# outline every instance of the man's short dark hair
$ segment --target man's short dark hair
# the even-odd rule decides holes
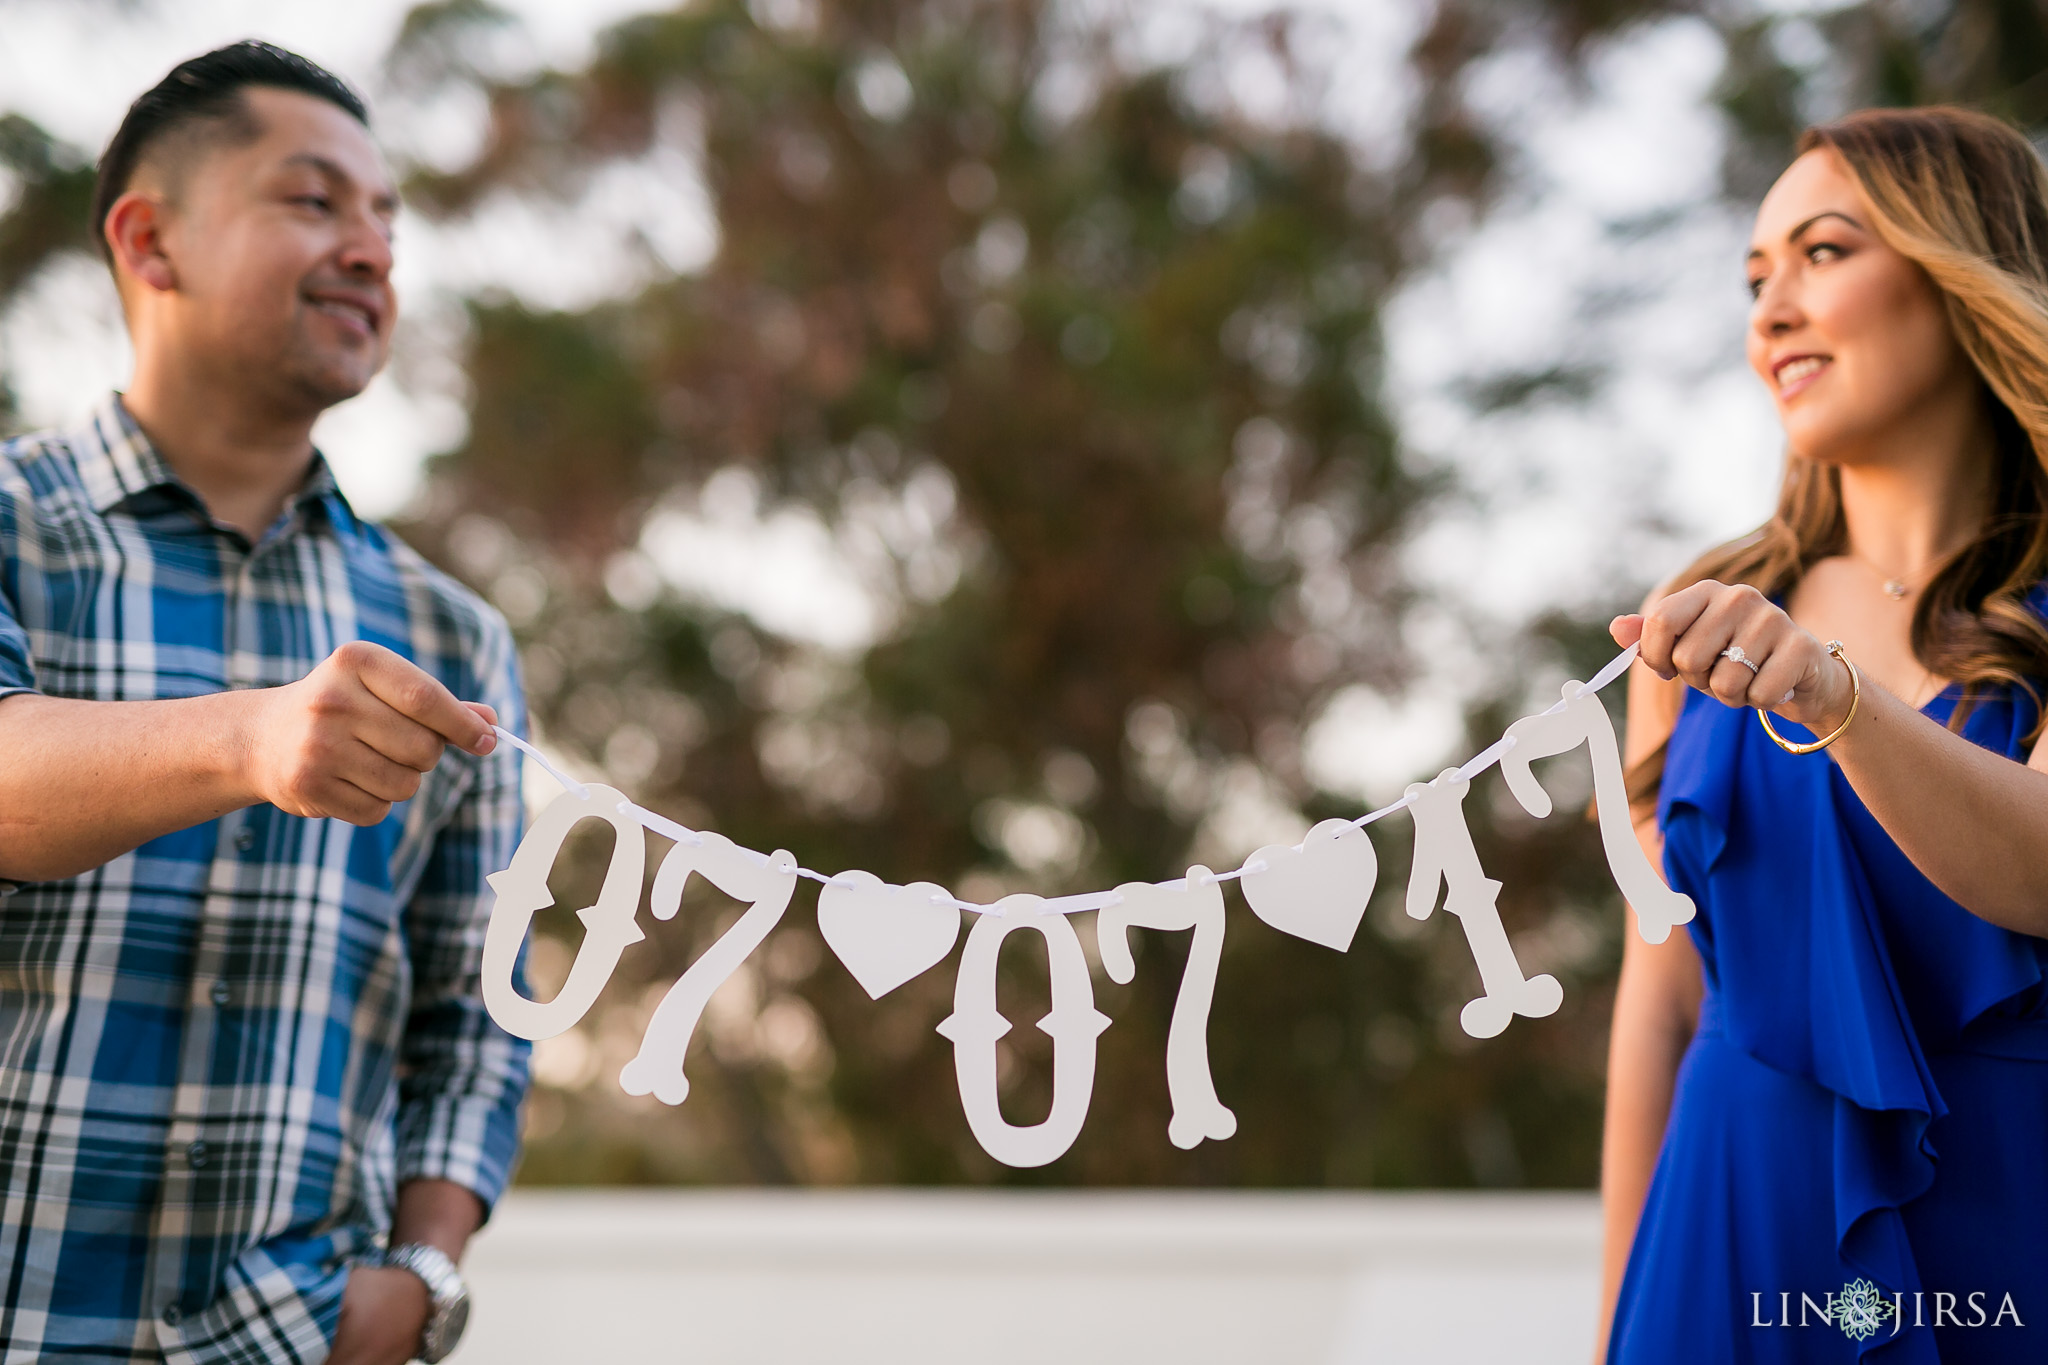
[[[337,106],[368,128],[368,112],[361,98],[337,76],[299,55],[261,41],[245,40],[184,61],[132,104],[99,161],[91,212],[94,238],[103,257],[112,256],[105,239],[106,219],[115,201],[128,190],[136,172],[150,152],[178,134],[190,134],[209,124],[225,141],[246,142],[260,135],[260,127],[249,112],[242,92],[251,87],[277,88],[313,96]]]

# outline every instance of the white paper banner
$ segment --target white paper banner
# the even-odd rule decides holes
[[[707,1002],[781,921],[799,877],[821,883],[817,920],[824,941],[871,998],[879,998],[944,961],[959,940],[961,911],[978,915],[961,956],[952,1013],[936,1030],[952,1043],[964,1113],[976,1138],[994,1159],[1019,1167],[1043,1166],[1067,1152],[1082,1130],[1092,1095],[1098,1037],[1113,1022],[1095,1008],[1087,960],[1068,916],[1093,910],[1104,969],[1119,984],[1136,978],[1128,931],[1138,927],[1193,934],[1168,1033],[1169,1140],[1183,1149],[1234,1135],[1238,1119],[1215,1095],[1206,1034],[1225,931],[1222,883],[1238,879],[1256,917],[1275,929],[1340,952],[1348,950],[1372,897],[1379,861],[1364,827],[1402,808],[1415,818],[1415,853],[1405,899],[1408,915],[1426,920],[1439,905],[1459,920],[1475,962],[1482,991],[1461,1012],[1461,1026],[1474,1038],[1497,1036],[1515,1016],[1542,1017],[1558,1010],[1563,990],[1554,976],[1524,976],[1498,914],[1499,883],[1485,877],[1463,813],[1470,781],[1497,762],[1521,806],[1541,819],[1553,804],[1529,768],[1533,760],[1587,747],[1605,854],[1645,941],[1657,943],[1694,916],[1693,902],[1666,886],[1633,838],[1613,724],[1595,694],[1624,673],[1638,652],[1632,646],[1542,714],[1521,719],[1483,753],[1364,817],[1320,822],[1297,845],[1261,847],[1238,869],[1218,874],[1196,866],[1180,879],[1050,899],[1019,893],[991,905],[964,902],[932,882],[898,886],[860,869],[827,876],[800,866],[786,850],[764,855],[640,808],[609,786],[578,783],[555,768],[538,750],[501,729],[500,737],[537,760],[565,789],[528,830],[508,868],[487,879],[496,895],[485,940],[483,992],[491,1016],[511,1034],[538,1041],[564,1032],[588,1013],[626,949],[646,936],[636,922],[645,863],[643,827],[674,841],[656,876],[650,904],[657,919],[673,918],[690,876],[701,877],[749,908],[668,990],[619,1080],[625,1091],[678,1105],[689,1094],[684,1060]],[[1004,939],[1023,928],[1044,938],[1052,999],[1038,1026],[1054,1041],[1053,1096],[1046,1119],[1030,1126],[1005,1121],[998,1106],[996,1044],[1013,1026],[996,1008],[996,964]],[[572,826],[589,817],[610,822],[618,836],[596,904],[576,912],[586,930],[564,986],[545,1004],[522,995],[513,982],[513,968],[536,913],[552,904],[546,878]]]

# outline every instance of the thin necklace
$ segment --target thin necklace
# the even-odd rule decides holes
[[[1890,575],[1864,556],[1852,549],[1846,549],[1846,556],[1858,562],[1881,579],[1881,587],[1886,596],[1895,601],[1903,601],[1919,586],[1904,577]],[[1934,679],[1932,671],[1918,661],[1917,656],[1913,660],[1921,669],[1921,675],[1907,701],[1917,710],[1923,707],[1944,689],[1938,687],[1924,699],[1920,695]],[[1929,572],[1924,569],[1912,577],[1917,578]],[[1933,567],[1937,573],[1942,564],[1938,562]]]
[[[1889,574],[1870,560],[1853,549],[1847,549],[1846,556],[1862,564],[1881,579],[1881,590],[1893,601],[1903,601],[1916,587],[1908,578]]]

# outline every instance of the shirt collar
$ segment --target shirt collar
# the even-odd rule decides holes
[[[324,513],[336,528],[348,526],[355,522],[355,514],[333,475],[331,467],[317,448],[306,481],[292,502],[310,514],[317,510]]]
[[[174,475],[127,413],[118,393],[107,395],[68,441],[80,479],[96,511],[104,514],[130,498],[152,488],[178,484]]]
[[[80,479],[95,509],[103,515],[142,494],[155,489],[174,489],[198,503],[197,497],[174,473],[127,411],[119,393],[111,393],[97,405],[88,419],[72,434],[69,444]],[[339,488],[325,457],[316,450],[308,476],[291,504],[309,512],[319,507],[338,526],[355,521],[354,512]]]

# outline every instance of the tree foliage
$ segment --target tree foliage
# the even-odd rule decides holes
[[[586,69],[487,87],[493,131],[471,166],[416,176],[411,202],[459,215],[507,190],[574,201],[606,168],[682,144],[700,168],[719,226],[711,262],[585,314],[541,314],[502,299],[472,308],[472,433],[434,471],[435,501],[414,531],[487,586],[505,578],[525,617],[532,697],[549,737],[602,763],[628,731],[640,799],[760,848],[793,847],[814,865],[938,879],[977,899],[1173,875],[1195,857],[1242,856],[1245,820],[1335,809],[1301,774],[1302,728],[1340,684],[1398,688],[1408,673],[1400,548],[1437,491],[1400,449],[1380,395],[1380,301],[1427,255],[1426,206],[1488,192],[1494,153],[1448,89],[1470,55],[1450,14],[1422,46],[1434,73],[1406,154],[1378,172],[1311,116],[1257,120],[1204,93],[1233,52],[1255,43],[1303,89],[1320,78],[1305,28],[1282,20],[1226,30],[1178,67],[1132,62],[1111,30],[1075,25],[1044,5],[899,2],[819,6],[809,23],[777,29],[738,4],[706,3],[620,25]],[[645,1004],[724,924],[710,906],[630,967],[638,982],[590,1029],[573,1105],[544,1094],[527,1177],[1281,1183],[1584,1182],[1597,1110],[1599,992],[1576,991],[1570,1013],[1478,1050],[1454,1026],[1473,974],[1454,924],[1409,934],[1393,908],[1403,856],[1391,823],[1378,922],[1346,956],[1278,936],[1236,906],[1211,1033],[1218,1085],[1244,1117],[1237,1139],[1183,1155],[1164,1143],[1163,1041],[1186,945],[1156,936],[1135,985],[1097,984],[1111,1016],[1089,1128],[1071,1155],[1043,1173],[1008,1173],[979,1153],[960,1122],[949,1050],[932,1029],[950,1006],[943,970],[876,1004],[826,960],[810,928],[785,924],[748,984],[758,1008],[709,1022],[708,1083],[675,1115],[609,1095]],[[766,506],[800,506],[874,552],[868,586],[890,607],[882,638],[850,659],[777,639],[652,584],[643,561],[688,543],[687,512],[740,486]],[[1552,969],[1599,978],[1613,949],[1588,828],[1493,840],[1513,919]],[[1017,1119],[1044,1111],[1048,1044],[1022,1028],[1006,1039],[1005,1102]],[[1004,963],[1005,1010],[1028,1024],[1044,997],[1042,965],[1013,955]],[[475,9],[422,12],[416,30],[440,42]],[[564,873],[565,905],[596,870]]]
[[[1802,120],[1868,100],[1967,99],[2040,124],[2041,14],[2028,3],[1856,6],[1804,18],[1730,5],[1440,0],[1406,56],[1412,114],[1368,157],[1325,125],[1317,28],[1301,18],[1215,24],[1194,54],[1166,65],[1134,55],[1129,12],[1091,19],[1043,0],[704,0],[615,25],[583,68],[500,78],[482,55],[507,17],[482,0],[444,0],[411,13],[390,56],[387,114],[467,91],[488,110],[488,137],[464,165],[409,168],[409,204],[454,222],[517,198],[575,209],[627,177],[695,169],[717,229],[710,260],[678,273],[648,247],[643,285],[590,309],[553,313],[498,294],[468,300],[469,433],[434,465],[409,537],[502,604],[519,629],[537,723],[551,745],[665,813],[819,866],[939,881],[976,900],[1172,876],[1196,858],[1233,861],[1259,833],[1350,809],[1303,774],[1303,726],[1345,684],[1398,692],[1416,670],[1405,633],[1417,600],[1400,552],[1451,489],[1402,446],[1382,390],[1382,305],[1431,258],[1436,205],[1484,206],[1515,174],[1510,135],[1465,105],[1474,63],[1514,50],[1569,69],[1617,35],[1657,21],[1707,22],[1724,38],[1728,192],[1747,197],[1778,169]],[[709,893],[633,952],[592,1018],[545,1054],[524,1179],[1583,1186],[1595,1178],[1606,1023],[1622,918],[1587,821],[1522,818],[1489,783],[1468,804],[1526,966],[1565,978],[1565,1010],[1475,1045],[1454,1022],[1477,980],[1455,923],[1404,917],[1405,821],[1376,826],[1382,888],[1351,952],[1338,955],[1260,925],[1235,898],[1210,1037],[1219,1093],[1241,1116],[1238,1137],[1182,1154],[1165,1142],[1164,1036],[1187,945],[1148,931],[1133,985],[1095,984],[1108,1015],[1090,1123],[1068,1157],[1038,1173],[996,1167],[967,1135],[938,1021],[951,1009],[948,968],[871,1003],[823,950],[802,902],[707,1015],[685,1107],[624,1098],[613,1083],[658,995],[727,923],[734,907]],[[856,645],[806,644],[679,588],[664,568],[717,554],[706,525],[750,510],[827,536],[880,615]],[[0,122],[0,306],[56,253],[83,249],[87,161],[14,115]],[[1048,1102],[1043,963],[1018,949],[1003,961],[1005,1111],[1029,1122]],[[533,960],[543,984],[565,968],[606,851],[590,833],[563,860]],[[1586,672],[1606,655],[1604,601],[1544,619],[1500,651],[1539,670]],[[1601,376],[1577,370],[1476,384],[1474,402],[1497,409],[1594,392]],[[1293,106],[1255,116],[1229,100],[1227,72],[1250,55],[1281,74]],[[1471,737],[1489,741],[1526,700],[1519,689],[1474,703]]]

